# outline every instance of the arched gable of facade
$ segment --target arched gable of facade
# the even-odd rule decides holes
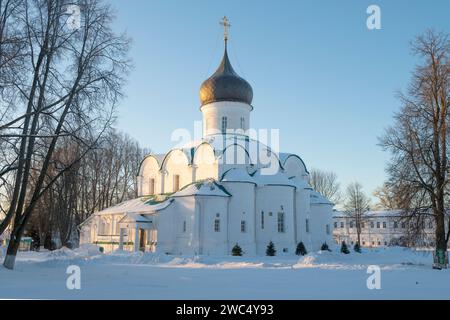
[[[309,173],[304,162],[303,161],[300,157],[294,154],[290,154],[283,160],[282,165],[283,169],[284,169],[286,174],[290,177],[294,177],[303,179],[307,180]]]
[[[161,169],[163,180],[163,189],[162,193],[171,193],[175,192],[187,184],[192,183],[193,179],[191,161],[191,155],[186,154],[185,150],[179,149],[173,149],[166,155],[164,159],[162,164]]]
[[[161,175],[160,168],[161,170],[161,165],[156,157],[152,155],[147,156],[141,163],[138,178],[138,195],[143,196],[160,193],[161,189]]]
[[[278,173],[283,168],[279,157],[276,152],[273,152],[270,148],[266,146],[261,144],[261,146],[258,155],[258,170],[262,170],[262,173],[266,175],[274,175]]]
[[[248,165],[252,164],[252,160],[249,153],[245,147],[238,143],[234,143],[227,146],[218,157],[219,163],[223,165],[228,165],[232,167],[239,165]]]
[[[208,143],[205,142],[196,147],[194,153],[193,160],[193,164],[195,168],[195,180],[197,181],[206,179],[210,178],[217,179],[218,177],[218,162],[215,155],[213,147]]]

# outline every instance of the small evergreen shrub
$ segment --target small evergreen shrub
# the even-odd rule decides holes
[[[345,242],[346,241],[343,241],[341,247],[341,253],[347,254],[351,253],[350,252]]]
[[[303,256],[307,254],[307,251],[303,243],[304,242],[299,242],[301,243],[298,243],[295,254],[299,256],[301,255]]]
[[[276,255],[276,251],[274,243],[271,240],[268,246],[267,245],[266,254],[268,256],[274,256]]]
[[[233,257],[234,256],[242,256],[243,252],[242,253],[242,249],[237,243],[232,249],[231,253]]]
[[[328,244],[326,242],[322,244],[321,249],[323,251],[331,251],[329,248]]]
[[[358,242],[354,245],[354,251],[358,253],[361,253],[361,248]]]

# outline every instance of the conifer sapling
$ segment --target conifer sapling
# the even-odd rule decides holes
[[[350,252],[345,242],[346,241],[343,241],[341,247],[341,253],[347,254],[351,253]]]
[[[274,243],[271,240],[268,246],[267,245],[266,254],[268,256],[274,256],[276,255],[276,251]]]
[[[243,252],[242,253],[242,249],[237,243],[232,249],[232,256],[242,256]]]
[[[303,243],[304,242],[299,242],[301,243],[298,243],[296,250],[296,255],[301,255],[303,256],[307,254],[307,251]]]

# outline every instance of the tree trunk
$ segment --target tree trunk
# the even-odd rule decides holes
[[[445,220],[443,212],[439,213],[439,212],[435,215],[436,219],[436,228],[435,232],[436,242],[436,250],[440,250],[447,251],[446,231],[445,230]]]
[[[357,216],[357,220],[356,224],[357,230],[357,240],[358,246],[361,246],[361,243],[360,239],[361,235],[361,213],[358,213]]]
[[[15,238],[11,238],[8,246],[5,259],[3,264],[5,268],[12,270],[14,269],[16,257],[20,244],[20,239],[19,241]]]

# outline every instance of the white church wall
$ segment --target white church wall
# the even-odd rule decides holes
[[[310,191],[307,189],[296,189],[296,207],[297,213],[296,211],[297,218],[296,216],[297,230],[297,238],[296,243],[303,242],[307,250],[312,250],[311,239],[311,230],[308,230],[306,224],[307,219],[311,221],[310,213],[311,209],[310,205]]]
[[[304,164],[297,156],[293,155],[288,157],[283,165],[285,172],[290,178],[293,177],[301,178],[307,180],[308,178],[307,172]]]
[[[287,186],[264,186],[257,187],[256,198],[256,222],[257,254],[265,255],[266,248],[270,241],[274,243],[277,250],[277,254],[284,254],[288,253],[292,254],[295,250],[296,245],[295,240],[294,205],[294,196],[295,188]],[[279,232],[278,227],[278,212],[284,212],[284,232]],[[287,249],[287,253],[282,251]]]
[[[113,214],[115,215],[96,215],[93,217],[82,226],[80,232],[80,244],[84,244],[91,243],[95,244],[103,248],[105,252],[111,252],[118,249],[119,235],[116,225],[117,221],[121,219],[123,215]]]
[[[146,157],[141,165],[140,171],[137,183],[138,187],[138,196],[143,196],[152,194],[152,187],[150,186],[152,178],[154,182],[153,191],[154,194],[160,194],[162,189],[161,178],[160,165],[156,159],[152,156]]]
[[[193,182],[192,177],[192,168],[189,164],[189,160],[184,152],[180,150],[172,150],[166,157],[162,168],[164,173],[163,189],[163,193],[171,193],[177,191],[175,187],[174,189],[175,176],[179,176],[179,189]]]
[[[209,178],[218,179],[218,164],[214,152],[213,148],[208,144],[204,143],[199,146],[195,151],[194,160],[193,162],[195,166],[195,174],[194,181],[204,180]]]
[[[229,254],[234,245],[237,244],[242,248],[244,254],[256,254],[256,244],[255,239],[256,235],[255,216],[255,186],[253,183],[235,182],[222,182],[223,186],[233,195],[230,199],[228,210],[228,230]],[[241,222],[244,221],[244,228],[241,230]]]
[[[195,213],[196,215],[196,203],[195,198],[191,196],[192,197],[181,197],[176,199],[178,205],[173,208],[174,220],[174,226],[173,226],[176,235],[175,240],[175,247],[174,252],[177,252],[177,254],[195,254],[198,250],[198,238],[196,234]]]
[[[201,107],[201,110],[203,114],[203,129],[204,135],[222,133],[222,118],[225,116],[227,124],[227,129],[237,130],[242,128],[245,132],[250,126],[250,114],[252,107],[246,103],[227,101],[222,101],[220,102],[216,102],[210,103]],[[241,118],[244,118],[243,123],[241,122]],[[241,127],[242,123],[244,128]]]
[[[260,170],[262,175],[273,175],[277,174],[281,171],[279,158],[276,153],[271,151],[267,149],[267,147],[260,143],[258,151],[256,151],[251,147],[249,151],[254,164],[256,169]]]
[[[178,197],[170,206],[165,209],[158,212],[157,217],[157,228],[158,232],[157,245],[157,252],[161,253],[176,254],[189,254],[195,251],[194,247],[198,245],[194,238],[195,201],[194,197]],[[186,229],[184,229],[184,221],[186,221]]]
[[[197,217],[199,220],[199,228],[198,232],[199,236],[199,254],[212,255],[227,255],[229,250],[227,241],[228,237],[228,205],[229,197],[197,197]],[[215,229],[215,220],[219,220],[219,226],[218,230]]]
[[[228,198],[224,197],[214,197],[190,196],[188,197],[177,197],[172,205],[158,213],[158,239],[157,252],[180,255],[202,254],[209,255],[222,255],[227,254],[228,249],[227,242],[227,216]],[[220,221],[219,226],[219,230],[215,231],[215,222],[216,218]]]
[[[311,232],[312,246],[312,250],[320,250],[321,246],[325,242],[329,245],[333,243],[333,237],[332,206],[327,204],[312,204],[311,209],[311,220],[310,224]],[[328,226],[328,233],[327,230],[327,224]]]

